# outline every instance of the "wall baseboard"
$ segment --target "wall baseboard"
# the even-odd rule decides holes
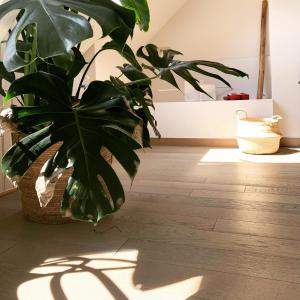
[[[162,138],[160,139],[156,138],[152,138],[151,140],[151,144],[153,145],[166,146],[191,146],[214,147],[223,147],[234,148],[238,146],[237,143],[236,139],[207,139],[185,138]],[[281,142],[281,146],[286,147],[300,147],[300,138],[283,138]]]
[[[283,138],[281,141],[281,146],[286,147],[300,147],[300,138]]]
[[[219,147],[237,147],[237,143],[235,139],[207,139],[185,138],[162,138],[160,139],[156,138],[152,138],[151,140],[151,144],[153,145],[174,146],[188,146]]]

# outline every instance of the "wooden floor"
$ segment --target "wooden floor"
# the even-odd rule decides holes
[[[19,195],[15,193],[0,200],[0,299],[39,300],[43,299],[68,300],[115,299],[152,300],[296,300],[300,298],[300,150],[284,150],[276,156],[240,156],[234,148],[229,150],[192,147],[156,147],[140,154],[142,162],[139,175],[132,186],[122,170],[116,165],[127,191],[127,201],[120,212],[103,220],[94,233],[90,224],[76,223],[59,226],[39,225],[24,221],[20,213]]]

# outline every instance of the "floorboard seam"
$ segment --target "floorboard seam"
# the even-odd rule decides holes
[[[212,231],[217,232],[219,232],[215,230],[216,226],[218,222],[219,218],[216,218],[216,220],[213,226]]]
[[[121,244],[119,248],[115,251],[114,255],[118,254],[121,249],[127,244],[130,239],[131,238],[127,238],[126,241]]]
[[[253,222],[251,223],[262,224],[267,224],[281,226],[287,226],[300,228],[300,225],[289,225],[282,223],[278,223],[262,222]],[[245,220],[241,219],[237,219],[227,218],[223,216],[221,219],[226,220],[235,221],[239,222],[239,221],[243,222],[247,222]]]
[[[246,233],[232,232],[228,231],[216,230],[214,229],[213,231],[217,233],[226,233],[230,234],[246,236],[255,237],[269,238],[277,240],[286,241],[290,241],[299,242],[300,244],[300,240],[298,239],[291,239],[276,237],[266,235],[262,235]]]
[[[18,242],[14,242],[16,243],[6,249],[0,252],[1,255],[4,254],[13,248],[18,244]]]
[[[253,250],[236,249],[232,249],[224,247],[209,246],[207,245],[200,247],[202,246],[196,246],[192,244],[184,243],[179,244],[175,241],[165,240],[157,240],[149,238],[144,239],[136,237],[129,237],[129,239],[127,240],[147,241],[155,243],[162,243],[172,245],[175,247],[177,246],[181,246],[192,247],[202,249],[206,249],[210,250],[210,249],[234,252],[241,253],[254,254],[274,259],[277,258],[287,259],[300,261],[300,257],[296,257],[277,254],[271,254]],[[128,241],[127,241],[123,244],[126,244]],[[215,233],[219,233],[217,232],[215,231]],[[208,231],[211,232],[213,231]]]
[[[198,269],[206,271],[218,273],[223,274],[228,274],[237,275],[245,277],[253,278],[258,279],[262,279],[271,281],[278,282],[293,284],[299,285],[300,288],[300,282],[290,281],[281,280],[272,278],[257,276],[249,275],[244,273],[236,272],[222,271],[214,269],[212,269],[204,267],[199,267],[195,265],[189,265],[178,263],[174,263],[163,261],[158,260],[149,258],[143,258],[143,261],[145,261],[161,263],[168,265],[177,266],[181,266],[185,268],[189,268]]]

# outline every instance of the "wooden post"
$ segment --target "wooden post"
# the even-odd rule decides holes
[[[265,76],[266,56],[266,45],[267,25],[268,4],[268,0],[263,0],[262,5],[261,25],[260,44],[260,48],[259,75],[258,82],[257,99],[262,99],[263,97],[264,82]]]

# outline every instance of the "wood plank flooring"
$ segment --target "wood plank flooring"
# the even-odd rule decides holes
[[[300,300],[300,164],[292,162],[287,149],[281,154],[280,163],[271,163],[272,157],[266,157],[266,162],[255,163],[255,156],[249,161],[224,162],[227,158],[215,156],[209,161],[206,156],[210,149],[202,147],[175,147],[157,146],[150,150],[140,152],[141,162],[140,170],[133,185],[116,161],[114,165],[121,178],[127,193],[127,202],[119,212],[103,220],[94,230],[89,224],[77,223],[60,226],[39,225],[24,221],[19,212],[18,194],[0,199],[0,293],[0,299],[10,300],[15,299],[51,299],[60,300],[79,299],[186,300]],[[90,298],[80,298],[87,290]],[[32,291],[37,288],[41,291],[37,296]],[[293,157],[298,154],[299,150],[293,149]]]

